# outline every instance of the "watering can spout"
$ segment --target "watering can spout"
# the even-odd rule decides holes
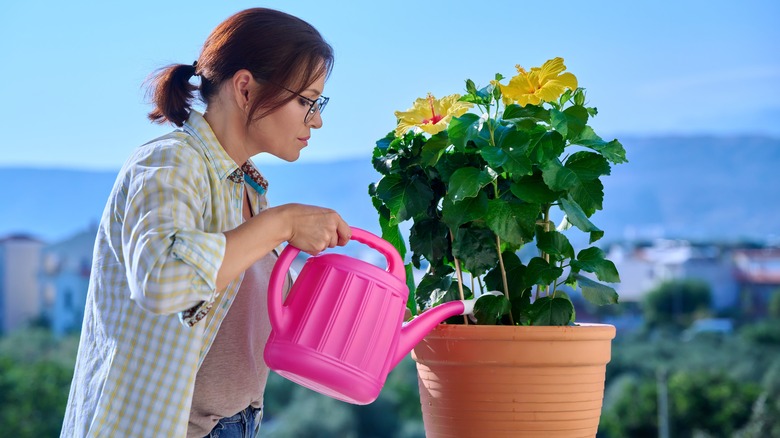
[[[392,366],[395,367],[425,336],[439,324],[446,319],[450,317],[470,313],[473,311],[473,300],[467,300],[465,301],[451,301],[432,308],[422,313],[410,321],[403,324],[401,330],[395,357]]]

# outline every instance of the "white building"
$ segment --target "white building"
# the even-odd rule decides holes
[[[0,333],[6,333],[22,327],[30,321],[41,316],[42,307],[38,277],[38,269],[40,262],[41,253],[44,243],[34,238],[24,235],[13,235],[0,239]]]
[[[622,246],[614,246],[606,257],[615,263],[622,281],[615,286],[622,302],[639,302],[646,293],[666,281],[686,279],[698,279],[708,284],[712,293],[712,305],[715,310],[723,310],[739,305],[739,294],[737,282],[734,276],[734,264],[728,253],[715,246],[695,246],[686,241],[659,240],[648,246],[641,246],[628,249]]]

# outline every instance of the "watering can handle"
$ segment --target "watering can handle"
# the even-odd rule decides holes
[[[284,310],[282,303],[282,291],[285,279],[293,261],[300,252],[300,249],[292,245],[288,244],[282,251],[273,267],[269,280],[267,299],[269,319],[272,327],[276,329],[282,329],[285,319],[283,316]]]
[[[388,265],[387,271],[394,276],[398,278],[404,283],[406,282],[406,273],[404,265],[399,253],[393,245],[387,241],[369,232],[359,228],[351,227],[352,233],[351,239],[364,244],[382,253],[386,258]]]
[[[285,318],[283,317],[284,309],[282,301],[282,292],[284,281],[294,259],[300,253],[300,249],[292,245],[288,244],[281,253],[273,268],[269,279],[268,294],[267,298],[269,319],[272,327],[277,328],[283,328]],[[400,255],[392,244],[360,228],[351,227],[352,235],[351,239],[364,244],[382,253],[386,258],[388,265],[387,271],[398,278],[404,283],[406,282],[405,269]]]

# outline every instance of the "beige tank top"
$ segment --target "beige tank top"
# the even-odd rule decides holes
[[[267,293],[268,281],[277,256],[272,252],[248,268],[240,286],[237,295],[219,329],[212,345],[204,359],[195,379],[195,385],[187,436],[189,438],[202,437],[208,434],[221,418],[232,416],[250,406],[261,407],[263,403],[263,395],[269,371],[263,359],[263,350],[271,330],[267,312]]]

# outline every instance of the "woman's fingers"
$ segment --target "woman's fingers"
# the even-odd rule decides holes
[[[344,246],[350,241],[352,232],[348,224],[345,221],[341,220],[340,221],[337,228],[337,244],[340,246]]]
[[[328,248],[346,245],[351,237],[351,229],[338,213],[331,209],[313,206],[296,204],[289,204],[285,206],[292,212],[290,216],[292,231],[291,237],[288,241],[302,251],[312,255],[316,255]]]

